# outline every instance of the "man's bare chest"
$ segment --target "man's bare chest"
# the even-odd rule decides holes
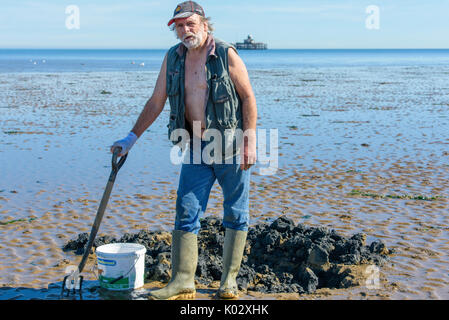
[[[207,89],[206,70],[205,61],[189,61],[187,58],[185,66],[185,87],[186,93],[192,95],[192,94],[196,95],[198,93],[203,94]]]

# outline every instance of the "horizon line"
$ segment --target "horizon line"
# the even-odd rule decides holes
[[[244,49],[238,51],[255,51],[278,50],[449,50],[449,48],[390,48],[385,48],[269,48],[264,50]],[[15,48],[11,47],[1,48],[0,46],[0,50],[167,50],[170,48]]]

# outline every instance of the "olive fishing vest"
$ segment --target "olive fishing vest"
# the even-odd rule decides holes
[[[225,138],[225,131],[234,133],[237,128],[242,129],[242,103],[240,98],[229,75],[228,60],[228,49],[232,46],[216,38],[215,39],[215,52],[209,52],[206,62],[206,80],[208,85],[208,89],[206,93],[207,99],[205,110],[205,121],[206,129],[216,129],[222,134],[222,155],[225,156],[225,150],[229,148],[230,142],[233,146],[233,150],[232,155],[235,155],[237,148],[235,136],[230,140]],[[167,59],[166,90],[170,105],[170,114],[168,128],[168,138],[175,144],[179,143],[181,139],[172,139],[172,132],[177,129],[186,129],[185,110],[185,62],[187,49],[178,47],[184,46],[180,43],[168,50]]]

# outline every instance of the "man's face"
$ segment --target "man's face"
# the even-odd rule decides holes
[[[206,23],[202,22],[199,15],[195,14],[187,18],[177,19],[175,21],[175,27],[177,36],[188,49],[192,49],[196,48],[200,45],[207,34],[207,28]]]

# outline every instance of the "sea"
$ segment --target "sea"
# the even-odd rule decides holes
[[[158,71],[167,50],[103,49],[99,50],[89,49],[0,49],[0,73],[35,72],[97,72],[120,71]],[[300,49],[270,49],[268,50],[243,50],[239,52],[248,69],[272,69],[316,67],[346,67],[369,66],[406,66],[413,65],[430,66],[447,65],[449,61],[449,49]]]

